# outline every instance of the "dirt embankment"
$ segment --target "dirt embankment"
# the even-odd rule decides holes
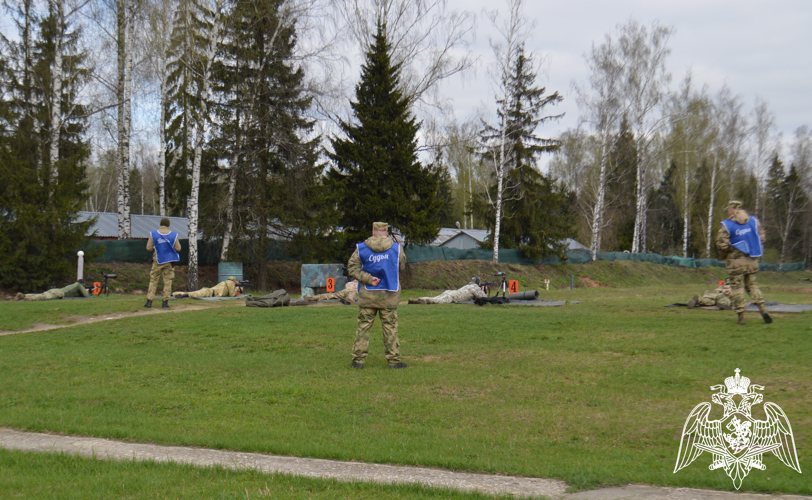
[[[513,264],[497,264],[487,261],[468,260],[464,261],[438,261],[410,264],[400,278],[403,289],[427,289],[432,290],[456,288],[468,282],[474,276],[478,276],[484,281],[500,281],[494,273],[505,272],[509,280],[518,280],[522,289],[546,289],[545,280],[549,280],[551,289],[569,288],[572,282],[576,288],[627,288],[651,285],[710,284],[725,278],[724,268],[689,268],[664,266],[655,264],[630,262],[597,262],[579,265],[572,264],[524,266]],[[101,273],[116,273],[118,278],[110,281],[111,290],[117,293],[144,294],[148,289],[150,265],[133,263],[88,264],[85,270],[85,282],[101,281]],[[284,288],[292,294],[300,293],[301,262],[272,261],[267,264],[267,289],[272,290]],[[809,279],[812,274],[811,270],[786,273],[770,272],[759,273],[758,282],[767,285],[792,285],[804,287],[805,283],[800,279]],[[205,266],[198,269],[200,286],[212,286],[218,282],[217,266]],[[186,291],[188,266],[175,266],[174,290]],[[247,266],[243,277],[257,284],[257,266]],[[11,299],[15,291],[0,290],[4,299]]]

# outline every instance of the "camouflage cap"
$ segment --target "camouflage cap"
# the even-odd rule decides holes
[[[476,276],[473,276],[470,281],[478,285],[482,282],[481,281],[480,277]]]
[[[742,202],[737,200],[730,200],[727,206],[728,209],[737,209],[741,208],[742,204]]]
[[[234,276],[230,276],[229,275],[228,280],[236,282],[238,282],[237,278]]]
[[[388,231],[388,224],[384,222],[375,222],[374,221],[372,230],[375,231]]]
[[[160,224],[162,226],[169,227],[170,225],[170,221],[167,217],[163,217],[162,219],[161,217]]]

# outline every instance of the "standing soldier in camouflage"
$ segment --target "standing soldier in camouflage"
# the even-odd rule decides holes
[[[435,297],[422,297],[409,299],[409,304],[440,304],[459,303],[483,297],[487,297],[487,294],[483,291],[481,286],[476,282],[479,279],[475,276],[470,283],[456,290],[447,290]]]
[[[155,295],[159,279],[163,278],[163,300],[162,307],[169,308],[168,300],[171,295],[171,287],[174,274],[173,263],[179,261],[179,252],[181,248],[177,233],[169,229],[170,220],[165,217],[160,220],[161,228],[151,231],[146,247],[147,251],[154,252],[153,262],[150,274],[150,282],[145,307],[150,308]]]
[[[351,368],[363,369],[369,346],[369,332],[374,321],[376,314],[380,315],[384,336],[385,356],[391,369],[399,369],[408,367],[401,360],[399,350],[397,309],[399,304],[400,292],[399,273],[405,269],[406,257],[400,244],[395,243],[389,238],[388,224],[376,221],[373,225],[373,235],[362,243],[358,244],[348,263],[348,274],[359,282],[359,307],[358,326],[353,347]]]
[[[209,288],[205,287],[197,291],[189,292],[173,292],[172,296],[177,299],[188,298],[229,297],[235,297],[242,293],[242,288],[238,286],[238,281],[236,277],[231,276],[225,281],[219,283],[213,287]]]
[[[756,283],[756,274],[758,270],[758,259],[762,254],[762,243],[764,239],[763,231],[757,219],[741,209],[741,201],[729,201],[727,208],[728,219],[722,221],[722,226],[717,234],[716,245],[722,258],[726,259],[726,269],[733,298],[733,306],[738,316],[737,324],[745,325],[744,314],[746,306],[744,294],[745,289],[750,297],[753,304],[757,305],[765,322],[771,324],[772,320],[764,307],[764,299]]]
[[[732,291],[726,279],[724,283],[715,289],[711,290],[706,290],[701,298],[695,295],[687,305],[689,309],[700,306],[715,306],[721,310],[731,310]]]
[[[306,302],[316,302],[337,299],[352,305],[357,305],[359,300],[358,291],[359,282],[355,280],[349,282],[345,285],[344,289],[338,292],[332,293],[319,294],[314,296],[307,296],[302,299]]]

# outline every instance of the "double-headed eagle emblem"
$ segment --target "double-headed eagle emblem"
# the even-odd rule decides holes
[[[689,465],[704,452],[712,453],[713,459],[709,469],[723,468],[733,481],[735,488],[739,489],[743,480],[752,468],[767,469],[762,460],[762,454],[771,452],[787,466],[801,473],[791,425],[784,411],[777,405],[771,402],[764,403],[763,407],[767,420],[755,420],[751,414],[751,408],[763,402],[763,395],[754,391],[764,391],[764,386],[750,385],[750,378],[740,376],[740,369],[736,368],[734,377],[727,378],[724,385],[711,386],[711,390],[719,390],[712,397],[712,402],[723,406],[724,416],[717,420],[707,420],[713,406],[707,402],[697,405],[688,417],[685,423],[674,473]]]

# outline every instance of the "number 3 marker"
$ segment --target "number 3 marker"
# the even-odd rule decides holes
[[[327,278],[326,282],[327,286],[327,292],[332,294],[335,290],[335,280],[332,278]]]

